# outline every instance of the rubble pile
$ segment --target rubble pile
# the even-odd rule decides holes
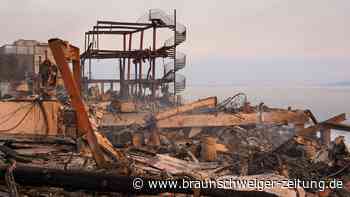
[[[0,187],[0,195],[13,197],[22,196],[118,196],[141,195],[186,195],[201,196],[272,197],[276,196],[287,197],[331,196],[350,197],[350,154],[343,136],[339,136],[331,142],[331,129],[350,131],[350,126],[340,123],[346,120],[345,114],[341,114],[324,121],[318,121],[310,110],[286,109],[271,108],[262,103],[252,106],[244,93],[238,93],[218,103],[216,97],[210,97],[180,105],[165,98],[169,102],[165,102],[160,98],[151,100],[114,98],[110,101],[103,99],[96,102],[89,100],[85,101],[80,85],[80,49],[60,39],[50,39],[49,45],[64,83],[55,94],[43,87],[43,95],[27,97],[23,95],[0,101],[0,157],[0,173],[2,177]],[[151,181],[190,181],[189,187],[151,187]],[[313,182],[317,185],[304,185],[299,183],[289,186],[289,180],[298,180],[304,183]],[[233,185],[229,183],[236,182],[253,181],[253,184]],[[214,181],[217,185],[203,187],[202,182]],[[343,183],[335,187],[330,187],[334,180]],[[271,181],[279,184],[259,185]],[[220,180],[225,185],[218,186]],[[51,63],[48,69],[53,69]]]
[[[62,136],[39,138],[22,137],[2,138],[0,149],[2,159],[0,169],[6,177],[13,173],[14,186],[21,195],[34,196],[46,194],[52,196],[72,196],[80,194],[85,196],[94,195],[109,195],[113,196],[119,193],[140,193],[131,188],[131,177],[141,177],[145,179],[164,180],[175,180],[183,178],[191,180],[220,180],[224,178],[237,179],[274,179],[327,180],[337,179],[346,180],[349,175],[350,157],[343,137],[338,137],[328,146],[323,145],[318,137],[302,136],[296,135],[297,129],[293,123],[265,123],[263,119],[255,124],[246,124],[231,126],[216,127],[166,128],[162,129],[157,127],[157,117],[166,115],[159,113],[148,113],[143,124],[132,124],[121,127],[116,127],[112,130],[98,128],[101,120],[108,111],[105,104],[94,104],[89,107],[90,121],[95,131],[101,131],[97,136],[107,136],[113,144],[114,148],[125,157],[127,162],[119,160],[114,157],[109,159],[109,166],[101,169],[96,164],[89,149],[86,144],[84,136],[74,138],[67,136]],[[74,179],[74,174],[98,180],[109,180],[104,176],[112,176],[114,181],[129,177],[123,186],[130,186],[129,191],[124,188],[117,188],[101,187],[99,183],[93,182],[85,185]],[[263,191],[255,190],[261,196],[268,194],[279,196],[306,196],[319,193],[319,189],[301,188],[294,191],[278,188],[272,188]],[[199,107],[180,114],[216,114],[225,113],[237,117],[243,112],[243,107],[233,110],[229,110],[216,107]],[[62,112],[63,119],[71,120],[65,129],[73,130],[77,126],[72,109],[67,102]],[[264,106],[249,106],[249,113],[256,113],[256,117],[275,110]],[[1,192],[5,195],[12,196],[8,179],[1,188]],[[222,196],[219,190],[206,191],[201,192],[214,196]],[[70,186],[58,183],[55,177],[50,177],[56,174],[63,176],[58,180],[65,180]],[[168,190],[152,192],[191,193],[195,191]],[[27,173],[26,169],[30,171],[30,176],[38,181],[29,181],[23,177]],[[225,188],[225,192],[233,191],[237,192],[235,188]],[[164,113],[169,113],[172,109],[166,108]],[[141,191],[148,195],[153,193],[148,191]],[[37,178],[46,173],[44,179]],[[241,191],[249,192],[247,188]]]

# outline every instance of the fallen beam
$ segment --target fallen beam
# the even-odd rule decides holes
[[[219,113],[217,114],[207,114],[185,115],[177,115],[170,118],[158,121],[157,126],[160,128],[170,128],[193,127],[221,127],[241,125],[255,124],[255,123],[259,122],[258,114],[254,113],[246,114],[242,113],[238,114]],[[263,112],[263,123],[271,124],[272,123],[306,123],[307,119],[306,115],[301,111],[297,112],[283,111],[276,111],[272,112]]]
[[[4,134],[2,133],[0,137],[0,143],[5,143],[3,142],[12,143],[32,144],[41,144],[54,145],[52,144],[58,145],[56,144],[63,145],[67,145],[76,146],[76,142],[71,138],[67,137],[49,136],[42,135],[24,134]]]
[[[299,135],[303,136],[313,134],[320,130],[323,124],[324,125],[326,123],[339,123],[346,120],[346,114],[344,113],[342,113],[327,120],[312,126],[306,128],[301,130],[297,131],[297,135]]]
[[[104,113],[101,121],[99,125],[99,126],[104,127],[112,126],[121,127],[128,126],[133,124],[137,124],[141,125],[145,124],[145,118],[147,117],[148,113],[122,113],[118,114],[108,113]]]
[[[73,46],[59,39],[50,39],[48,43],[58,67],[63,79],[65,87],[70,97],[72,106],[76,112],[78,123],[79,128],[78,130],[80,135],[85,135],[89,146],[96,162],[99,167],[103,167],[107,166],[107,163],[102,153],[103,153],[99,145],[90,122],[88,113],[87,113],[83,99],[81,96],[79,87],[81,87],[75,75],[73,75],[71,71],[67,60],[73,60],[73,67],[80,67],[79,48]]]
[[[350,132],[350,125],[338,123],[328,122],[326,122],[322,124],[324,126],[330,129],[332,129],[344,131]]]
[[[217,97],[207,97],[209,98],[202,99],[180,106],[161,112],[157,113],[155,117],[156,120],[160,120],[182,113],[190,111],[197,109],[204,108],[214,108],[217,104]]]
[[[157,128],[173,128],[196,127],[221,127],[254,124],[259,121],[257,113],[242,113],[234,115],[232,114],[220,112],[215,114],[184,114],[176,115],[172,117],[158,121]],[[129,113],[127,114],[120,114],[116,115],[110,114],[105,114],[102,119],[100,126],[103,127],[122,127],[134,124],[144,125],[145,121],[146,113]],[[279,111],[263,112],[263,123],[300,123],[304,124],[309,118],[301,111],[292,111],[283,110]]]
[[[155,195],[168,192],[175,193],[193,194],[193,190],[189,188],[159,188],[161,187],[151,188],[148,181],[153,181],[149,179],[138,177],[138,180],[143,180],[143,187],[136,189],[133,186],[137,177],[121,176],[112,173],[87,171],[81,170],[70,170],[52,169],[37,167],[32,167],[20,165],[18,164],[13,172],[14,178],[17,183],[24,186],[33,186],[42,187],[40,186],[63,188],[70,191],[81,191],[82,190],[96,192],[112,192],[128,194],[134,194]],[[257,196],[266,197],[276,197],[276,195],[261,191],[242,191],[208,188],[200,189],[200,194],[207,196],[222,196],[251,197]],[[5,165],[0,165],[0,173],[5,174],[8,167]],[[177,182],[181,184],[181,181]]]

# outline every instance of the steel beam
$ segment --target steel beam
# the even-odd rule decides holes
[[[94,26],[93,28],[104,29],[127,29],[140,30],[144,29],[143,27],[139,27],[123,26],[109,25],[105,26],[97,25],[98,26]]]
[[[92,34],[122,34],[120,35],[124,34],[126,34],[135,33],[132,31],[105,31],[107,30],[103,31],[99,31],[95,30],[96,31],[89,31],[84,34],[89,34],[87,35]]]
[[[139,23],[127,22],[123,22],[107,21],[97,21],[97,24],[104,24],[119,25],[128,25],[133,26],[131,25],[138,26],[148,26],[153,24],[151,23]]]
[[[80,134],[85,135],[90,148],[94,158],[96,162],[99,167],[105,167],[107,164],[99,145],[97,139],[95,135],[89,119],[88,114],[85,108],[85,105],[79,91],[78,86],[71,72],[66,58],[68,49],[72,49],[70,48],[74,46],[70,46],[65,42],[59,39],[50,39],[48,42],[53,55],[60,71],[64,82],[65,87],[69,94],[71,101],[72,106],[76,111]],[[76,50],[80,50],[78,48],[74,47]]]

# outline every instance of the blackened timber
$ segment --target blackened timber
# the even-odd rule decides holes
[[[17,183],[24,186],[38,186],[36,187],[46,186],[66,189],[67,190],[80,190],[102,192],[112,192],[130,194],[141,194],[154,195],[167,192],[178,193],[193,194],[193,190],[190,188],[151,188],[149,183],[157,180],[148,179],[139,177],[143,182],[143,187],[140,189],[134,189],[133,185],[136,177],[126,176],[120,176],[113,173],[85,171],[86,170],[68,170],[37,167],[17,164],[16,168],[13,172],[14,178]],[[276,195],[260,191],[239,191],[226,189],[214,189],[206,188],[200,190],[201,195],[214,196],[225,196],[248,197],[260,196],[261,197],[276,197]],[[4,175],[8,167],[7,165],[6,165],[0,165],[0,172]],[[183,182],[179,181],[176,183],[180,184]]]
[[[65,138],[53,136],[41,136],[39,135],[37,136],[21,134],[22,135],[10,134],[2,134],[0,138],[0,143],[6,142],[6,143],[10,144],[14,143],[33,144],[43,144],[50,145],[54,144],[76,146],[76,142],[72,139],[67,137]]]
[[[12,159],[16,160],[16,161],[25,163],[29,163],[33,160],[31,158],[24,155],[19,154],[19,153],[12,149],[7,146],[3,145],[0,145],[0,150],[5,156],[5,158]]]

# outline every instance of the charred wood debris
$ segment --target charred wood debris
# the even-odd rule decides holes
[[[2,135],[0,148],[1,158],[0,171],[1,177],[0,196],[129,196],[135,195],[220,196],[326,196],[327,191],[320,192],[316,189],[305,188],[291,189],[279,188],[265,189],[209,188],[195,189],[185,188],[151,189],[146,185],[140,190],[134,189],[132,184],[135,177],[140,177],[144,180],[214,180],[226,178],[237,179],[275,179],[280,180],[289,179],[312,180],[345,180],[344,184],[349,182],[350,156],[343,137],[338,137],[329,143],[323,133],[317,135],[318,131],[328,130],[334,126],[346,126],[337,123],[345,119],[344,114],[323,122],[318,122],[309,110],[275,109],[262,104],[253,107],[248,101],[245,94],[239,93],[217,104],[216,97],[204,99],[180,106],[170,106],[158,101],[144,103],[134,102],[135,113],[121,112],[121,103],[109,102],[89,102],[86,106],[89,110],[90,121],[100,144],[107,144],[102,149],[109,164],[101,168],[97,165],[86,142],[86,136],[77,135],[77,120],[69,101],[61,102],[59,127],[65,131],[53,136],[21,135]],[[186,123],[186,118],[195,118],[199,115],[208,116],[208,122],[204,122],[196,127],[187,127],[187,124],[167,127],[167,118],[176,123],[178,117]],[[125,124],[111,124],[103,118],[111,115],[116,123],[121,122],[124,114],[142,115],[140,121],[125,121]],[[230,116],[234,122],[230,125],[226,119],[216,125],[210,125],[210,117],[216,117],[216,122],[222,117]],[[302,118],[289,116],[271,118],[274,113],[299,113]],[[349,196],[349,193],[340,193],[333,196]],[[328,191],[329,197],[338,191]],[[302,125],[298,119],[306,118]]]

